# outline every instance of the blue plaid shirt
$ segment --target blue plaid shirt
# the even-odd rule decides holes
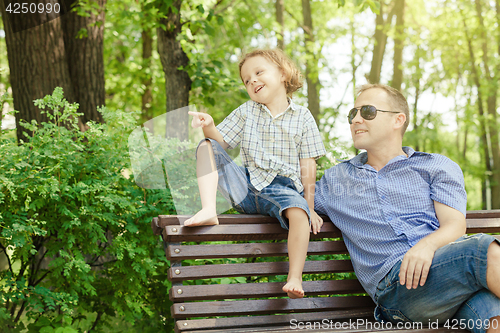
[[[448,158],[438,154],[415,152],[412,148],[402,147],[408,157],[402,155],[394,158],[378,172],[371,166],[367,164],[367,152],[362,153],[327,170],[321,180],[316,183],[315,210],[318,214],[328,215],[331,220],[341,231],[352,260],[356,275],[366,291],[373,298],[378,284],[398,261],[402,260],[407,251],[423,238],[440,227],[435,213],[434,200],[460,211],[465,215],[466,211],[466,197],[463,174],[459,166]]]

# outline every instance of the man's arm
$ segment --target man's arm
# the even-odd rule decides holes
[[[440,225],[440,227],[434,232],[422,239],[405,254],[401,265],[399,277],[401,285],[405,285],[409,289],[416,289],[420,281],[420,287],[425,284],[435,251],[441,247],[454,241],[463,235],[466,230],[466,223],[465,216],[459,211],[439,202],[434,201],[435,212]]]
[[[301,181],[304,187],[304,197],[308,204],[311,216],[311,225],[313,233],[316,234],[320,231],[323,222],[322,218],[318,216],[314,209],[315,183],[316,185],[316,162],[314,158],[304,158],[299,160],[301,169]]]

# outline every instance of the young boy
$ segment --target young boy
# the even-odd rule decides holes
[[[256,50],[246,55],[239,64],[240,76],[251,99],[236,109],[216,127],[212,117],[206,113],[188,112],[193,116],[192,127],[202,127],[206,139],[201,142],[197,151],[197,174],[202,206],[202,210],[183,224],[187,226],[212,225],[218,224],[215,199],[217,187],[237,211],[248,214],[263,214],[278,218],[282,226],[289,231],[288,241],[289,271],[287,282],[283,288],[290,298],[299,298],[304,296],[302,285],[302,273],[307,253],[310,229],[309,221],[315,234],[319,231],[323,222],[314,211],[314,202],[316,167],[315,160],[326,153],[315,121],[308,109],[294,104],[289,96],[302,86],[300,73],[293,63],[279,50]],[[223,149],[234,148],[241,143],[241,153],[244,167],[237,166]]]

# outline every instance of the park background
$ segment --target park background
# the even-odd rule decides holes
[[[151,233],[150,224],[152,216],[177,213],[169,189],[147,189],[137,186],[131,169],[127,143],[128,136],[136,127],[166,112],[190,105],[213,115],[216,123],[249,98],[238,77],[238,58],[252,49],[280,47],[301,67],[306,84],[293,98],[310,109],[316,120],[329,154],[319,161],[318,177],[339,158],[353,157],[357,152],[351,145],[346,116],[354,101],[355,87],[368,82],[388,84],[402,91],[410,104],[411,121],[403,144],[421,151],[444,154],[459,164],[464,172],[469,210],[500,208],[499,172],[500,162],[497,103],[500,68],[500,1],[432,0],[266,0],[127,0],[37,1],[45,5],[58,3],[68,12],[60,17],[41,13],[24,16],[9,12],[11,1],[0,1],[0,90],[2,110],[0,125],[0,326],[5,332],[171,332],[167,274],[168,265],[160,239]],[[190,137],[187,114],[176,119],[170,135],[182,140]],[[206,283],[241,283],[236,278]]]

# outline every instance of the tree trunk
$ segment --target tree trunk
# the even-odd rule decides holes
[[[477,102],[480,124],[480,144],[483,155],[482,153],[485,163],[486,171],[485,180],[483,183],[483,208],[489,206],[486,200],[486,193],[485,184],[491,184],[492,176],[491,178],[492,171],[492,167],[491,163],[489,150],[488,145],[488,136],[485,116],[484,114],[482,90],[483,89],[479,78],[479,74],[475,64],[475,60],[474,51],[472,44],[471,38],[469,35],[468,30],[463,12],[461,11],[462,16],[462,20],[464,27],[464,32],[467,40],[471,66],[472,72],[473,80],[476,86],[477,92]]]
[[[142,118],[143,122],[146,122],[154,117],[151,111],[152,95],[152,80],[150,68],[151,68],[152,46],[153,42],[152,37],[152,29],[142,30],[142,46],[143,68],[143,72],[145,76],[142,80],[142,85],[144,86],[144,90],[142,96]],[[154,129],[149,127],[149,129],[153,134]]]
[[[39,109],[33,105],[33,100],[41,98],[48,94],[52,94],[55,87],[62,87],[66,98],[71,101],[75,100],[66,54],[61,20],[52,18],[45,14],[34,14],[30,16],[10,14],[6,14],[5,9],[6,1],[1,1],[0,7],[4,26],[10,72],[10,78],[14,103],[14,109],[18,111],[16,115],[16,125],[17,139],[25,141],[29,139],[22,133],[26,130],[18,123],[22,119],[29,122],[34,119],[39,123],[47,120],[46,116],[41,114]],[[31,24],[32,28],[27,28]]]
[[[308,107],[317,123],[319,124],[320,103],[319,94],[320,87],[318,77],[318,70],[317,66],[318,62],[316,55],[314,53],[314,47],[313,24],[310,4],[310,0],[302,0],[302,9],[304,22],[305,44],[306,45],[305,50],[307,56],[306,69],[307,96],[308,98]]]
[[[380,83],[380,76],[382,65],[387,39],[387,35],[385,31],[385,24],[392,22],[392,11],[388,15],[387,20],[384,20],[384,1],[380,1],[380,10],[376,17],[376,29],[374,35],[374,46],[372,56],[371,68],[370,73],[368,79],[369,83]]]
[[[280,27],[280,31],[277,35],[277,45],[279,49],[284,50],[284,0],[276,0],[275,6],[276,8],[276,20]]]
[[[165,75],[166,86],[167,112],[188,106],[189,100],[189,92],[191,88],[191,80],[187,72],[177,68],[187,66],[189,62],[188,58],[177,39],[177,35],[181,33],[180,8],[183,0],[174,0],[172,4],[168,9],[166,18],[161,19],[160,24],[165,26],[166,30],[160,27],[157,29],[158,41],[158,50]],[[182,140],[188,140],[188,122],[189,118],[187,112],[177,112],[171,117],[167,118],[171,121],[167,125],[166,133],[168,137],[176,137]],[[176,9],[173,12],[172,8]]]
[[[395,0],[395,9],[397,17],[396,24],[394,43],[394,59],[393,74],[392,87],[398,90],[401,90],[403,79],[402,63],[403,59],[404,37],[404,18],[405,0]]]
[[[486,90],[487,96],[487,110],[489,117],[487,122],[491,149],[492,163],[491,168],[493,172],[490,183],[491,189],[491,200],[492,209],[500,209],[500,150],[497,123],[497,114],[496,110],[497,104],[497,94],[498,86],[496,77],[492,75],[489,66],[489,62],[487,38],[484,28],[484,22],[482,14],[482,6],[480,0],[475,0],[477,14],[480,26],[480,31],[482,42],[482,51],[483,65],[487,82]]]
[[[414,106],[413,107],[413,130],[415,134],[416,141],[415,150],[419,152],[419,140],[420,142],[419,133],[419,128],[417,120],[418,110],[418,102],[420,95],[420,80],[418,79],[417,78],[416,83],[417,83],[415,89],[416,89]]]
[[[78,15],[77,12],[72,11],[66,14],[61,17],[64,33],[64,42],[70,75],[74,91],[74,99],[69,101],[79,102],[79,112],[83,113],[81,120],[84,125],[89,121],[103,122],[102,115],[97,111],[97,107],[105,105],[105,87],[103,53],[103,38],[105,14],[104,6],[107,0],[97,0],[100,9],[98,14],[90,13],[88,17]],[[85,28],[88,36],[78,36],[78,32]]]

